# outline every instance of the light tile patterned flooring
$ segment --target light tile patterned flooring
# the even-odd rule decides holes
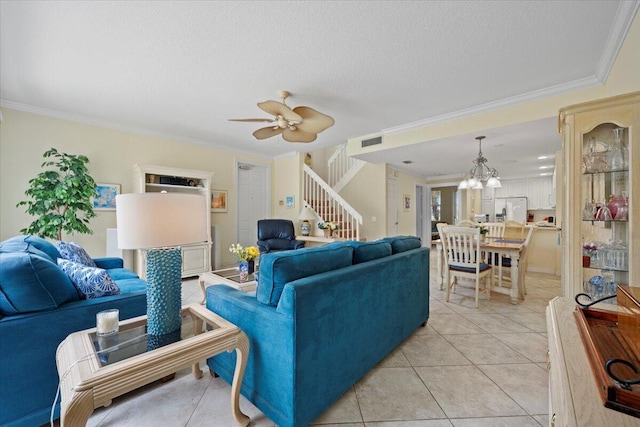
[[[517,305],[510,304],[508,296],[494,293],[488,301],[483,295],[478,309],[474,307],[473,289],[460,288],[449,303],[445,303],[445,293],[435,285],[435,270],[432,269],[431,304],[428,327],[419,329],[315,421],[314,425],[349,427],[468,427],[548,426],[548,382],[545,361],[547,348],[545,308],[550,299],[560,294],[559,276],[535,273],[527,274],[528,295],[525,301]],[[97,409],[89,420],[88,426],[130,426],[134,427],[183,426],[231,427],[235,424],[230,412],[230,386],[219,378],[213,378],[207,374],[200,380],[193,379],[188,368],[179,372],[174,380],[164,384],[155,383],[116,399],[110,407]],[[241,396],[241,409],[252,418],[250,426],[274,426],[273,422]],[[196,279],[183,282],[183,303],[199,302],[202,296]]]

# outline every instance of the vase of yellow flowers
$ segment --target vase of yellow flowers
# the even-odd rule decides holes
[[[325,221],[318,223],[318,228],[322,229],[324,233],[325,237],[331,237],[333,231],[337,230],[340,226],[338,223],[331,221]]]
[[[229,251],[235,254],[238,260],[239,266],[240,280],[245,282],[248,278],[248,275],[254,273],[255,269],[255,261],[259,254],[259,249],[255,246],[249,246],[245,248],[238,243],[230,245]]]

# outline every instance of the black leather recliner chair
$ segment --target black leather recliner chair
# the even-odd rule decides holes
[[[306,245],[304,241],[295,240],[295,229],[292,221],[283,219],[264,219],[258,221],[257,225],[258,237],[257,245],[261,254],[265,253],[303,248]]]

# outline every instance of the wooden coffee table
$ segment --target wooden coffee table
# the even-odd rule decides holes
[[[246,293],[255,292],[257,284],[254,273],[249,274],[248,279],[242,283],[240,280],[240,275],[237,267],[223,269],[202,273],[199,277],[199,283],[203,294],[203,298],[201,304],[205,303],[206,298],[205,283],[216,284],[224,284],[232,287]]]
[[[240,426],[246,426],[250,420],[239,408],[239,394],[248,356],[249,344],[247,336],[236,326],[198,304],[192,304],[182,308],[182,336],[180,340],[157,348],[147,348],[154,345],[148,342],[146,332],[146,315],[120,322],[120,333],[104,337],[98,337],[94,328],[70,334],[59,346],[56,355],[58,370],[61,381],[61,426],[84,426],[95,408],[109,406],[114,398],[169,375],[191,364],[194,377],[201,378],[203,374],[198,363],[221,352],[236,350],[237,360],[231,391],[231,404],[232,414]]]

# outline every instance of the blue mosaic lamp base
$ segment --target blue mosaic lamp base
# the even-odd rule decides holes
[[[181,267],[182,259],[180,247],[162,249],[151,249],[147,251],[147,333],[151,336],[175,335],[176,330],[179,338],[179,331],[181,327]]]

